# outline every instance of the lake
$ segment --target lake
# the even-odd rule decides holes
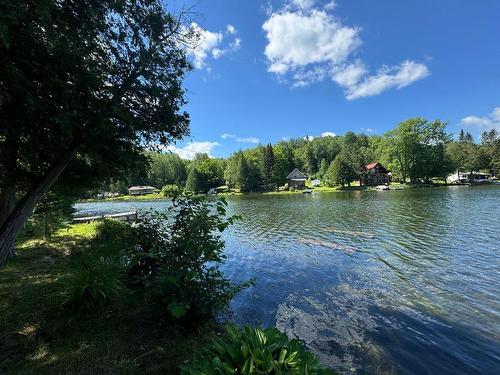
[[[242,215],[242,219],[224,233],[228,259],[223,268],[227,276],[237,282],[256,277],[256,285],[238,295],[231,305],[232,312],[229,318],[240,324],[274,325],[291,337],[299,337],[318,355],[323,363],[347,374],[500,374],[500,186],[471,187],[458,186],[427,189],[413,189],[396,191],[233,196],[228,199],[230,214]],[[77,215],[100,214],[133,210],[164,209],[169,203],[165,201],[142,202],[118,202],[84,203],[76,205]]]

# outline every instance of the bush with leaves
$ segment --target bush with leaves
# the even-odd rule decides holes
[[[172,317],[194,321],[211,317],[218,311],[226,309],[234,295],[249,283],[237,285],[225,278],[219,267],[225,258],[223,253],[224,245],[221,234],[237,217],[226,217],[227,202],[222,198],[210,204],[205,198],[188,195],[172,196],[172,205],[164,212],[148,213],[140,217],[138,226],[134,228],[134,244],[125,256],[128,273],[137,285],[145,288],[148,300],[157,303]]]
[[[104,306],[109,300],[123,292],[125,271],[121,255],[124,249],[124,244],[130,243],[133,234],[130,226],[126,223],[114,220],[106,219],[97,225],[95,238],[90,241],[89,246],[72,255],[75,257],[72,274],[62,280],[64,289],[65,305],[78,309],[90,309]]]
[[[181,194],[183,190],[183,188],[178,186],[174,184],[166,184],[161,190],[161,192],[163,196],[168,197],[176,196]]]
[[[227,328],[227,335],[223,338],[215,337],[213,342],[191,366],[182,369],[182,375],[227,374],[309,374],[335,374],[331,370],[321,367],[316,356],[305,349],[303,343],[297,339],[288,340],[287,336],[275,328],[265,329],[246,327],[242,330],[230,324]]]

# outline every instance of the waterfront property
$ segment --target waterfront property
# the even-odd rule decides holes
[[[366,173],[365,174],[363,184],[366,186],[375,186],[387,184],[391,182],[391,175],[389,171],[381,164],[377,162],[375,162],[365,166]]]
[[[489,181],[491,177],[491,173],[477,171],[467,172],[461,172],[457,170],[454,174],[449,175],[447,178],[447,182],[452,184],[467,183],[471,182],[475,183],[479,183]]]
[[[152,186],[133,186],[128,189],[129,195],[137,196],[139,195],[143,195],[152,194],[158,191],[158,189]]]
[[[290,188],[301,189],[305,189],[306,179],[307,181],[307,176],[296,168],[287,176],[288,183],[288,187]]]

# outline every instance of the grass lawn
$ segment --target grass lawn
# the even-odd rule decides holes
[[[157,313],[145,308],[140,297],[129,291],[104,308],[89,312],[72,311],[64,307],[61,280],[72,272],[72,251],[77,247],[87,246],[95,231],[94,224],[79,224],[58,231],[54,237],[47,241],[39,239],[25,239],[18,242],[17,253],[0,272],[0,374],[133,374],[140,373],[177,374],[179,366],[189,362],[195,351],[207,343],[211,335],[217,327],[213,324],[192,333],[165,320]]]
[[[168,199],[161,193],[152,193],[154,194],[140,195],[133,196],[129,195],[124,195],[117,197],[112,198],[94,199],[83,199],[79,201],[81,202],[100,202],[123,201],[140,201],[159,200],[163,200]]]

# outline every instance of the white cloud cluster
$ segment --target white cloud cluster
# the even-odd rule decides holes
[[[500,131],[500,107],[496,107],[489,115],[485,117],[481,117],[472,115],[462,118],[460,123],[462,126],[477,130],[482,132],[487,131],[494,129]]]
[[[197,36],[197,42],[193,48],[188,48],[188,53],[193,59],[193,63],[196,68],[201,69],[205,67],[207,59],[210,58],[217,59],[226,54],[236,52],[241,46],[241,38],[235,38],[227,42],[227,36],[233,36],[237,33],[237,29],[232,25],[226,25],[226,33],[220,32],[214,32],[204,29],[194,22],[190,25],[192,30]]]
[[[335,8],[335,2],[328,3],[325,7],[319,8],[316,0],[291,0],[280,11],[274,11],[265,22],[263,26],[268,42],[265,49],[265,54],[268,60],[268,71],[276,74],[283,80],[291,79],[293,87],[301,87],[329,79],[335,82],[345,89],[346,99],[351,100],[376,95],[391,88],[401,88],[409,85],[429,75],[429,70],[425,65],[408,60],[396,66],[390,67],[384,66],[371,76],[368,69],[363,61],[355,56],[362,44],[360,37],[361,28],[343,25],[330,11]]]
[[[218,142],[202,141],[200,142],[189,142],[183,147],[178,147],[174,145],[170,145],[166,147],[168,151],[172,152],[180,156],[181,158],[190,160],[194,159],[195,155],[199,153],[205,153],[212,157],[212,153],[215,147],[220,145]]]

